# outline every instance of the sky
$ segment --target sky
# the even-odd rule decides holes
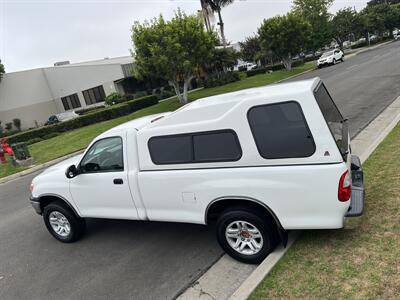
[[[200,9],[200,0],[67,0],[0,0],[0,58],[5,66],[6,72],[11,72],[40,67],[52,66],[54,62],[68,60],[72,63],[90,60],[129,55],[132,44],[130,36],[130,30],[134,21],[142,21],[156,17],[161,13],[167,20],[172,17],[178,6],[188,14],[195,13]],[[292,4],[292,0],[236,0],[233,4],[223,9],[222,14],[226,29],[227,39],[231,42],[240,41],[256,32],[263,19],[288,12]],[[333,13],[341,8],[351,6],[358,10],[365,7],[367,0],[336,0],[330,10]]]

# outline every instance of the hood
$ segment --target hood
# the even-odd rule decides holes
[[[77,164],[80,160],[83,154],[79,154],[79,155],[74,156],[52,166],[44,170],[39,176],[43,174],[54,173],[52,172],[60,171],[65,172],[68,167],[73,164]]]

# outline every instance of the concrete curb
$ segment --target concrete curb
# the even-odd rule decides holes
[[[75,152],[59,158],[53,160],[39,165],[34,166],[28,169],[11,175],[6,177],[0,178],[0,184],[6,183],[8,182],[19,178],[33,173],[58,163],[62,161],[82,153],[84,152],[84,150],[80,150],[80,151]]]
[[[280,246],[265,259],[251,274],[242,284],[231,296],[228,300],[236,300],[247,299],[265,277],[273,268],[291,247],[300,235],[301,231],[290,232],[290,235],[287,247]]]
[[[364,163],[384,139],[400,121],[400,96],[395,101],[384,110],[362,131],[352,140],[353,153],[359,155],[362,163]],[[297,235],[291,237],[291,238],[286,249],[279,248],[269,255],[251,274],[231,296],[228,300],[246,300],[261,282],[265,278],[280,259],[289,249],[293,244],[300,234],[298,232]]]

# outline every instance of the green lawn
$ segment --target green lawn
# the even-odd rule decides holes
[[[397,126],[372,155],[364,165],[366,189],[366,204],[364,217],[349,220],[344,230],[305,231],[283,258],[250,297],[251,300],[260,299],[400,299],[400,145],[400,123]]]
[[[30,145],[29,149],[34,160],[35,164],[40,164],[85,148],[93,138],[105,131],[117,125],[142,116],[169,111],[173,111],[180,107],[176,97],[126,116],[92,125],[68,132],[54,138]],[[189,94],[189,100],[192,101],[206,97],[249,88],[267,85],[314,68],[311,62],[290,71],[278,71],[271,74],[263,74],[243,79],[240,81],[218,87],[199,90]],[[14,168],[9,165],[0,165],[0,178],[4,177],[23,170],[23,168]]]

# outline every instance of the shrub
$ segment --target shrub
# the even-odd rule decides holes
[[[154,95],[150,95],[142,98],[115,105],[111,107],[85,114],[77,118],[63,122],[26,131],[15,134],[9,137],[10,143],[24,142],[38,138],[42,139],[52,133],[60,133],[68,131],[93,124],[126,115],[146,107],[154,105],[158,103],[158,98]]]
[[[263,67],[258,67],[260,68],[255,68],[257,69],[250,70],[246,72],[247,76],[247,77],[251,77],[259,74],[264,74],[268,71],[267,68]]]
[[[149,95],[135,100],[126,102],[126,103],[129,107],[131,112],[133,112],[141,109],[146,107],[154,105],[158,103],[158,99],[157,95]]]
[[[38,137],[39,138],[34,138],[30,140],[27,141],[26,144],[29,145],[43,141],[43,139]]]
[[[227,72],[227,73],[212,75],[208,77],[204,80],[204,87],[207,88],[219,86],[223,85],[240,80],[240,76],[238,72]]]
[[[120,103],[123,100],[121,95],[119,93],[115,92],[114,92],[110,94],[105,98],[105,103],[110,106],[113,105]]]
[[[13,135],[19,132],[21,131],[16,130],[12,130],[4,132],[5,131],[0,130],[0,138],[1,138]],[[1,124],[0,126],[1,128]]]
[[[18,118],[14,118],[13,121],[14,126],[19,132],[21,129],[21,120]]]
[[[161,99],[165,99],[176,95],[175,94],[173,91],[164,90],[162,91],[161,92],[159,96],[160,101]]]
[[[102,109],[106,108],[105,107],[104,105],[99,105],[101,106],[96,106],[88,108],[81,109],[79,110],[75,110],[75,114],[76,113],[80,115],[84,115],[88,113]]]
[[[57,132],[52,132],[42,137],[43,140],[44,138],[44,140],[53,138],[59,135],[59,133]]]
[[[5,124],[5,128],[7,131],[11,131],[12,130],[12,126],[13,126],[12,122],[9,122]]]
[[[130,94],[126,94],[128,95],[123,96],[124,100],[127,101],[134,100],[134,95]]]
[[[285,69],[284,65],[282,64],[276,64],[276,65],[258,68],[256,69],[250,70],[246,72],[248,78],[249,77],[254,76],[260,74],[264,74],[268,72],[269,71],[277,71]],[[302,60],[297,60],[292,63],[292,68],[298,67],[299,66],[304,65],[304,61]]]
[[[365,42],[361,42],[357,44],[352,46],[352,49],[358,49],[356,48],[366,47],[368,43],[366,42],[368,41],[363,41]]]
[[[168,85],[164,87],[163,90],[166,91],[172,91],[173,93],[174,89],[171,85]]]
[[[148,95],[146,91],[139,91],[135,93],[134,98],[136,99],[144,97]]]

